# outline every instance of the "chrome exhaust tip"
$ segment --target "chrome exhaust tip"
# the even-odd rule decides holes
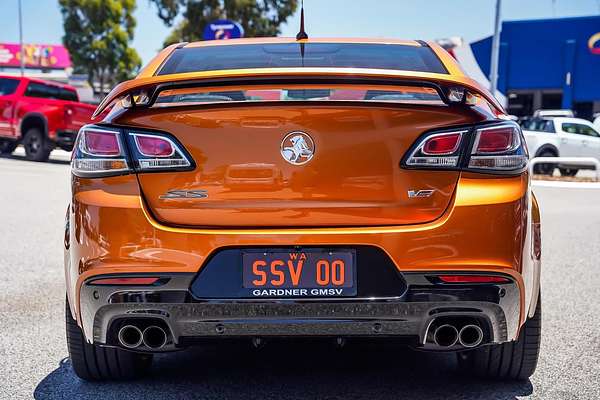
[[[475,347],[479,345],[483,340],[483,333],[482,329],[478,326],[473,324],[469,324],[464,326],[460,331],[458,337],[459,335],[459,341],[462,346],[469,348]]]
[[[158,326],[150,326],[145,328],[142,336],[144,345],[151,349],[159,349],[166,345],[167,341],[167,334],[164,329]]]
[[[142,333],[140,329],[135,326],[131,325],[125,325],[119,330],[118,335],[118,339],[120,344],[125,347],[130,349],[138,347],[142,344],[143,340],[142,339]]]
[[[457,343],[458,339],[458,332],[457,328],[452,325],[446,324],[440,326],[435,329],[433,338],[436,345],[443,347],[449,347],[453,346]]]

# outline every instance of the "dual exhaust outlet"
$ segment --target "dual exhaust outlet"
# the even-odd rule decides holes
[[[134,349],[143,345],[148,348],[154,350],[158,350],[164,347],[168,341],[168,334],[161,326],[151,325],[142,330],[135,325],[124,325],[118,332],[118,341],[124,347],[130,349]],[[483,331],[478,325],[472,324],[468,324],[459,329],[455,326],[451,324],[443,324],[434,329],[433,336],[433,340],[435,344],[441,347],[450,347],[454,346],[458,343],[465,348],[472,348],[478,346],[483,340]]]
[[[472,348],[478,346],[483,340],[483,331],[478,325],[470,324],[465,325],[459,330],[456,326],[449,324],[443,324],[435,329],[433,335],[433,340],[435,344],[441,347],[450,347],[454,346],[458,343],[465,348]]]
[[[146,327],[143,331],[135,325],[125,325],[118,331],[118,339],[120,344],[124,347],[131,349],[137,348],[143,345],[148,348],[154,350],[158,350],[162,348],[167,344],[168,338],[167,332],[160,326],[153,325]]]

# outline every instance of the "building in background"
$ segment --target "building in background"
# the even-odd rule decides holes
[[[594,113],[600,112],[600,16],[520,21],[509,21],[502,24],[500,52],[498,90],[507,96],[509,113],[519,116],[532,115],[536,109],[573,109],[578,117],[591,119]],[[484,76],[489,77],[492,37],[471,43],[470,48]]]
[[[465,42],[461,37],[456,36],[437,40],[437,43],[449,52],[459,63],[466,74],[470,77],[478,82],[489,90],[491,90],[491,84],[488,75],[483,72],[473,52],[470,44]],[[508,103],[508,100],[504,94],[500,91],[496,89],[495,97],[503,106],[507,107]]]
[[[72,75],[73,70],[70,57],[66,48],[62,45],[42,44],[24,44],[25,64],[25,76],[48,80],[52,80],[72,85],[77,89],[79,97],[81,101],[93,103],[98,101],[94,96],[94,92],[88,83],[86,75]],[[21,54],[20,45],[15,43],[0,43],[0,74],[20,76]]]

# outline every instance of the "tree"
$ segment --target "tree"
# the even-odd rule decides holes
[[[219,19],[229,19],[238,22],[243,26],[246,36],[250,37],[265,36],[275,36],[280,33],[280,25],[286,21],[295,11],[298,5],[298,0],[150,0],[158,8],[158,15],[167,26],[172,26],[181,12],[183,18],[177,25],[165,41],[165,45],[178,42],[187,42],[201,40],[205,26],[210,22]]]
[[[123,80],[131,78],[137,71],[141,64],[140,57],[134,49],[128,46],[133,38],[136,22],[132,14],[136,6],[136,0],[59,0],[60,9],[62,14],[65,33],[63,37],[63,43],[68,50],[74,64],[74,71],[81,73],[87,73],[89,82],[94,88],[94,82],[98,83],[102,93],[106,84],[111,86]]]

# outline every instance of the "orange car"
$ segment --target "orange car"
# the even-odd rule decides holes
[[[97,108],[96,116],[108,110],[101,122],[80,129],[72,158],[72,197],[65,222],[65,264],[68,304],[65,322],[73,370],[85,380],[137,377],[149,367],[153,354],[181,349],[214,338],[246,338],[257,344],[272,337],[316,337],[333,339],[338,344],[353,338],[379,338],[400,341],[418,349],[456,352],[461,366],[477,375],[502,379],[527,379],[535,370],[540,342],[540,222],[538,206],[530,187],[527,150],[521,131],[487,90],[465,75],[454,60],[434,43],[420,41],[274,38],[179,44],[164,49],[135,79],[118,85]]]

